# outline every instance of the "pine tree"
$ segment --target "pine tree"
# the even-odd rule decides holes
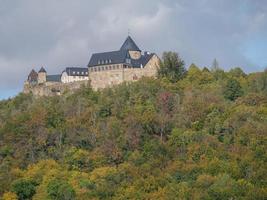
[[[239,97],[243,95],[243,92],[240,84],[237,80],[233,79],[229,79],[227,82],[226,87],[225,85],[224,91],[223,93],[225,98],[230,100],[233,101],[237,99]]]

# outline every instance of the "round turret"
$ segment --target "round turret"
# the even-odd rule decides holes
[[[38,84],[42,84],[46,82],[46,77],[47,73],[45,69],[42,67],[41,68],[38,73]]]

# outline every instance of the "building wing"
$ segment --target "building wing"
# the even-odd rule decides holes
[[[68,67],[63,71],[66,72],[68,76],[88,76],[88,68],[76,67]]]

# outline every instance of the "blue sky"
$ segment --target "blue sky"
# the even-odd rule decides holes
[[[60,74],[65,67],[86,66],[93,52],[116,50],[120,47],[126,37],[129,27],[132,36],[141,49],[155,52],[161,55],[163,51],[177,51],[189,66],[193,62],[201,67],[210,66],[214,58],[218,60],[221,67],[228,71],[231,67],[241,66],[246,72],[263,71],[267,65],[267,0],[155,0],[108,0],[100,0],[96,1],[88,0],[62,0],[58,1],[50,0],[43,1],[39,0],[0,0],[0,99],[15,95],[22,90],[23,83],[31,69],[39,70],[41,66],[45,67],[49,74]]]

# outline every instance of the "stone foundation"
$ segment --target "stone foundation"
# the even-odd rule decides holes
[[[89,81],[78,81],[80,82],[66,83],[58,83],[48,82],[44,84],[41,84],[32,86],[26,83],[25,83],[24,87],[23,92],[24,93],[28,94],[31,93],[35,96],[51,96],[60,95],[67,91],[72,92],[82,87],[83,86],[89,86]]]

